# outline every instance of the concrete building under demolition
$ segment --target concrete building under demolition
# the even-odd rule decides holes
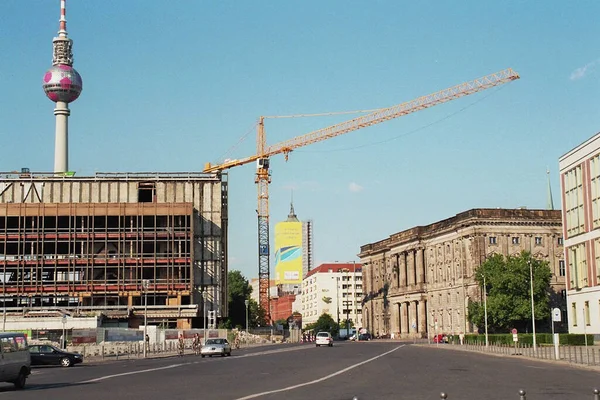
[[[96,318],[98,326],[122,326],[137,327],[144,323],[144,312],[147,308],[148,324],[174,328],[203,327],[205,304],[207,315],[227,316],[227,211],[228,203],[226,174],[176,173],[99,173],[90,177],[63,176],[33,173],[24,170],[20,173],[0,173],[0,277],[2,281],[2,302],[5,329],[18,328],[27,319],[67,315]]]

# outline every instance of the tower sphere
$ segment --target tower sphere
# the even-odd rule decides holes
[[[45,74],[43,80],[43,89],[45,92],[47,97],[54,102],[63,102],[70,103],[78,98],[82,90],[82,79],[78,72],[72,67],[68,65],[54,65]]]

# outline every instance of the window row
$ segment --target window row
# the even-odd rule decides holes
[[[511,244],[516,245],[520,244],[522,239],[518,236],[512,236],[511,239]],[[497,245],[498,243],[498,238],[495,236],[489,236],[488,239],[490,245]],[[542,246],[544,241],[542,237],[534,237],[534,244],[537,246]],[[564,238],[561,237],[557,238],[556,244],[559,246],[563,245],[563,239]]]

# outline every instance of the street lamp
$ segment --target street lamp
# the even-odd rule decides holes
[[[535,321],[534,306],[533,280],[533,268],[531,258],[528,261],[530,273],[530,284],[531,306],[532,320],[533,342],[533,346],[534,352],[537,350],[536,339]]]
[[[62,335],[61,348],[64,349],[66,348],[66,329],[67,317],[68,316],[64,315],[62,317],[62,326],[63,324]]]
[[[148,343],[146,339],[147,335],[147,299],[148,289],[150,281],[148,279],[144,279],[143,281],[142,279],[142,287],[144,291],[144,324],[143,353],[143,357],[146,358],[147,356],[147,349]]]
[[[249,300],[245,300],[244,303],[245,303],[246,313],[246,334],[248,334],[248,312]]]
[[[348,303],[348,299],[350,292],[349,288],[350,282],[349,269],[346,268],[345,271],[348,278],[346,284],[347,284],[346,293],[345,308],[346,306],[346,336],[349,337],[349,332],[350,334],[349,327],[349,318],[350,306]]]
[[[206,342],[206,323],[207,325],[206,318],[206,302],[207,292],[206,290],[202,290],[201,293],[203,300],[203,339],[205,344]]]
[[[340,278],[338,277],[333,277],[335,278],[336,286],[336,299],[337,317],[337,321],[338,329],[339,331],[340,322],[339,299],[339,284]]]
[[[487,291],[486,280],[486,276],[484,273],[483,277],[484,291],[484,313],[485,333],[485,343],[486,349],[489,345],[488,336],[488,327],[487,306]]]

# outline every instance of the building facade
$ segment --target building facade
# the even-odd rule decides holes
[[[361,302],[363,294],[362,267],[359,263],[330,263],[322,264],[310,271],[304,279],[302,284],[301,303],[301,310],[303,325],[315,323],[322,314],[329,314],[336,322],[340,322],[343,327],[345,320],[351,321],[355,328],[363,326]]]
[[[468,322],[467,312],[469,299],[481,302],[482,292],[474,279],[474,271],[492,254],[516,255],[525,250],[531,252],[534,257],[548,261],[553,274],[551,284],[553,292],[551,300],[553,306],[565,307],[565,271],[563,255],[561,212],[552,210],[500,209],[474,209],[426,226],[420,226],[396,233],[381,241],[362,246],[359,256],[363,265],[364,298],[362,303],[364,326],[374,334],[387,335],[393,334],[397,337],[424,337],[435,332],[439,333],[454,334],[477,331],[477,327]]]
[[[3,306],[11,316],[51,315],[58,310],[71,316],[96,314],[102,320],[132,327],[142,325],[146,311],[149,323],[181,328],[202,324],[203,307],[215,312],[217,317],[227,317],[227,186],[226,175],[152,173],[148,174],[122,173],[101,174],[91,177],[58,176],[54,174],[33,174],[25,170],[20,173],[4,173],[0,175],[0,276],[2,280]]]
[[[567,286],[569,333],[589,333],[600,334],[600,144],[600,134],[597,134],[563,156],[559,160],[565,246],[565,258],[567,262]]]

